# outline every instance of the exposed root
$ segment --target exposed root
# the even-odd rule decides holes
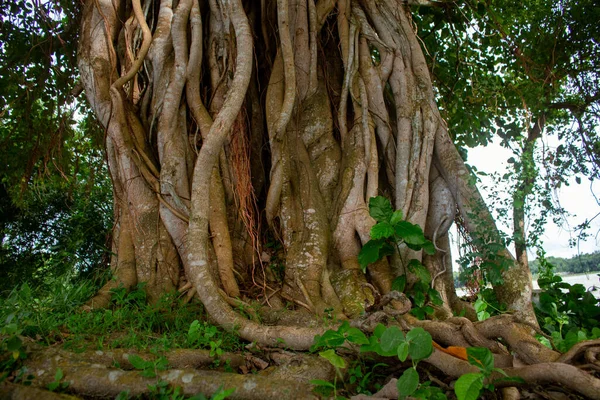
[[[309,399],[316,399],[311,393],[311,385],[304,382],[280,379],[270,376],[257,375],[253,374],[241,375],[210,370],[187,369],[172,369],[165,371],[157,371],[155,379],[141,376],[139,371],[126,371],[109,368],[99,364],[93,364],[85,362],[74,362],[58,357],[52,359],[32,360],[27,363],[27,371],[35,375],[34,384],[44,387],[53,382],[56,370],[60,368],[64,375],[64,381],[69,383],[68,390],[78,395],[99,398],[114,398],[124,391],[128,391],[129,396],[139,396],[150,393],[148,385],[155,385],[157,381],[163,381],[174,387],[180,387],[182,395],[191,396],[201,393],[209,397],[223,388],[236,390],[229,398],[234,399],[254,399],[259,400],[288,398]]]
[[[0,397],[4,400],[22,400],[33,399],[56,400],[76,400],[81,399],[78,397],[60,393],[55,393],[38,388],[10,383],[5,381],[0,384]]]

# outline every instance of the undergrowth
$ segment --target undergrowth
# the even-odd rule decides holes
[[[82,307],[98,288],[90,281],[70,283],[65,279],[52,286],[52,291],[35,290],[25,283],[0,298],[0,382],[19,369],[21,359],[26,358],[25,345],[35,343],[46,346],[59,345],[65,349],[76,352],[122,348],[145,349],[158,353],[177,348],[190,348],[207,349],[215,357],[226,351],[236,351],[242,347],[238,337],[206,322],[206,315],[201,305],[195,302],[186,305],[175,293],[165,294],[156,304],[148,304],[142,284],[128,292],[123,288],[114,290],[110,308],[86,311]]]

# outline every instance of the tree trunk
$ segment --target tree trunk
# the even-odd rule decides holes
[[[115,278],[89,304],[96,307],[108,304],[110,288],[144,283],[150,299],[155,301],[162,292],[192,285],[212,319],[248,340],[270,345],[282,342],[293,348],[307,348],[320,329],[297,325],[311,315],[323,315],[334,309],[339,319],[356,316],[379,295],[390,291],[393,279],[406,270],[404,264],[411,259],[421,260],[436,278],[434,285],[442,292],[447,312],[458,307],[452,281],[447,232],[458,211],[469,233],[481,243],[499,243],[498,231],[450,137],[435,104],[430,76],[407,6],[394,1],[354,0],[285,0],[256,2],[236,0],[151,0],[87,0],[84,13],[79,52],[79,67],[87,96],[106,133],[106,144],[115,197]],[[367,206],[370,197],[385,194],[410,222],[421,226],[440,250],[433,258],[402,246],[398,257],[388,257],[370,266],[366,275],[360,269],[356,258],[374,223]],[[258,298],[272,307],[294,310],[296,326],[265,326],[246,319],[231,309],[235,298]],[[524,320],[536,324],[528,292],[517,270],[507,269],[503,286],[497,288],[503,299]],[[492,251],[490,262],[513,257],[503,248]],[[268,264],[283,263],[286,270],[278,277]],[[273,237],[283,245],[280,251],[264,246]]]

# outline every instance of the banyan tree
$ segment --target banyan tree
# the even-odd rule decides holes
[[[94,308],[107,306],[112,289],[143,283],[150,302],[175,289],[199,299],[214,322],[256,344],[306,350],[323,330],[320,317],[326,314],[358,324],[380,299],[391,293],[394,280],[404,275],[409,288],[420,279],[407,268],[410,259],[424,264],[443,302],[436,308],[434,320],[419,320],[403,311],[403,298],[399,295],[384,308],[406,326],[422,326],[442,345],[489,347],[496,353],[538,366],[521,375],[527,380],[584,382],[599,393],[600,381],[574,367],[542,377],[561,356],[537,342],[531,333],[539,330],[531,303],[531,275],[501,244],[499,232],[449,134],[437,106],[431,76],[411,14],[412,6],[435,7],[439,2],[424,0],[208,0],[86,0],[79,41],[78,61],[84,93],[105,132],[105,145],[114,195],[114,223],[111,267],[114,277],[87,305]],[[472,316],[472,308],[457,297],[453,283],[448,231],[455,220],[485,258],[484,262],[500,269],[503,277],[494,288],[497,298],[513,313],[478,323],[452,315]],[[376,221],[368,210],[371,197],[385,196],[408,223],[420,226],[436,251],[430,253],[402,243],[362,271],[358,256]],[[430,362],[448,374],[460,375],[458,364],[433,355]],[[235,310],[238,304],[255,304],[261,319],[250,319]]]

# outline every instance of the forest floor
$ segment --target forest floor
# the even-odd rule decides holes
[[[351,347],[340,346],[334,351],[295,352],[284,348],[264,348],[244,342],[234,333],[228,333],[208,322],[202,306],[198,302],[185,303],[175,294],[165,296],[155,305],[148,305],[142,287],[128,293],[124,290],[114,291],[111,307],[100,310],[85,311],[82,306],[96,288],[88,282],[79,285],[57,284],[42,298],[25,284],[0,300],[0,399],[158,399],[162,400],[205,399],[257,399],[350,398],[355,399],[398,398],[397,378],[417,364],[410,359],[399,362],[398,356],[386,357],[372,353],[358,355]],[[432,365],[420,362],[417,377],[418,389],[411,398],[456,399],[456,378],[447,376]],[[584,398],[559,385],[535,385],[520,391],[527,399],[569,399]],[[488,386],[487,381],[480,393],[461,398],[507,399],[509,392]],[[339,322],[325,316],[322,322],[325,327],[340,327]],[[353,329],[346,327],[345,337],[349,340]],[[416,350],[411,347],[409,355],[415,359]],[[252,310],[238,309],[241,313],[254,314]]]

